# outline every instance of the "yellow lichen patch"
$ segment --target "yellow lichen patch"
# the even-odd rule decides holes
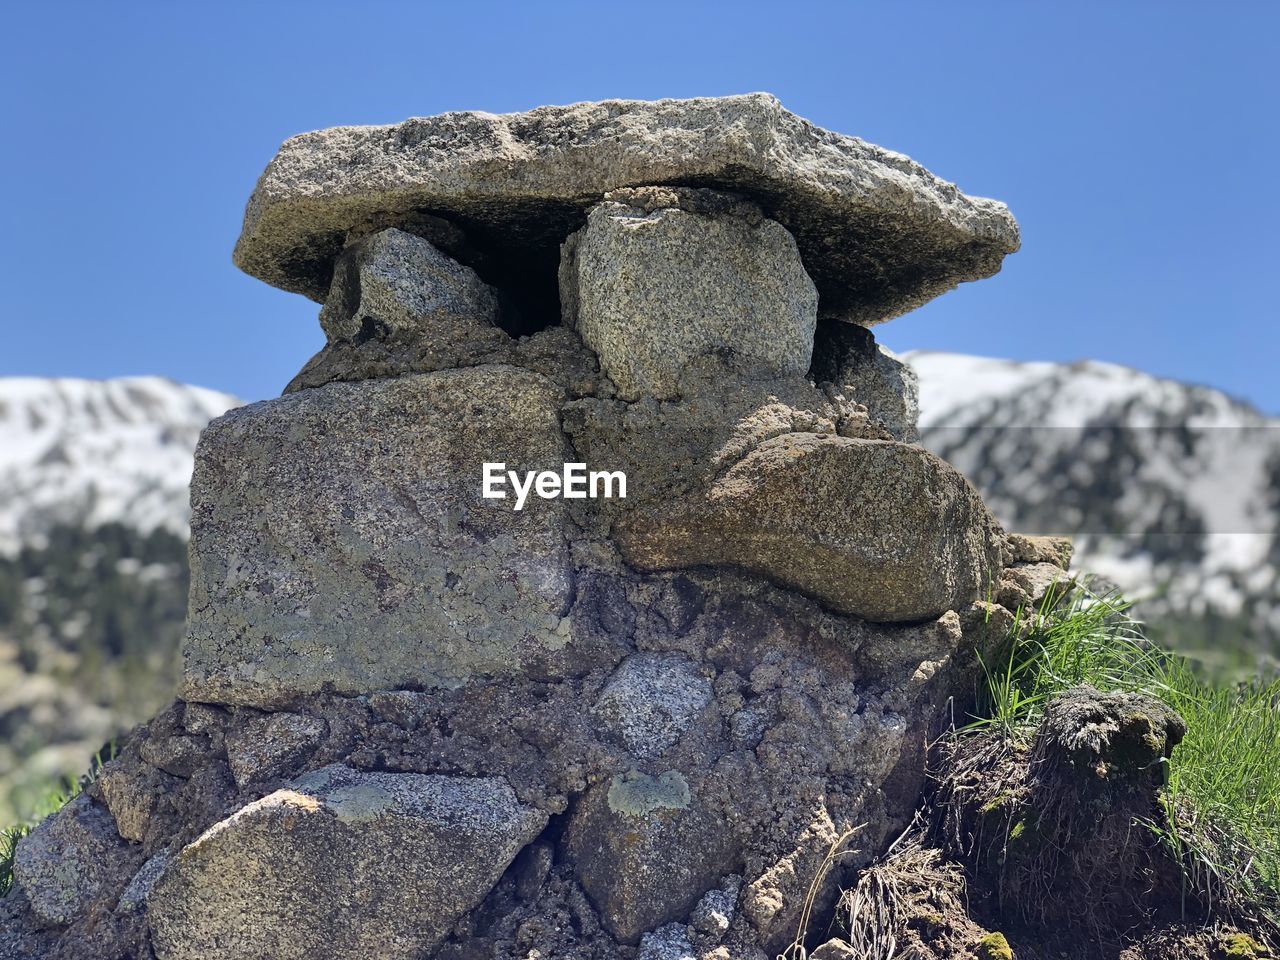
[[[1248,934],[1237,932],[1224,937],[1221,946],[1222,956],[1228,960],[1262,960],[1271,956],[1270,951]]]
[[[979,960],[1015,960],[1014,954],[1004,934],[995,931],[983,937],[977,944],[976,953]]]

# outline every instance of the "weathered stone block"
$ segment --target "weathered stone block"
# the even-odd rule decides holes
[[[558,416],[560,391],[538,375],[505,367],[481,367],[356,384],[335,384],[239,409],[209,425],[199,445],[192,487],[192,584],[189,631],[184,645],[186,699],[275,706],[302,694],[459,685],[474,675],[516,672],[525,659],[565,645],[573,580],[562,526],[564,501],[532,497],[518,513],[511,501],[482,498],[482,461],[505,461],[512,470],[560,469],[566,457]]]
[[[319,770],[234,813],[180,852],[147,898],[153,943],[158,960],[203,960],[215,956],[296,960],[344,960],[351,957],[414,958],[429,955],[457,919],[486,895],[521,849],[547,825],[547,814],[520,803],[505,780],[358,772],[340,764]]]
[[[227,738],[226,749],[229,765],[237,786],[242,789],[248,784],[278,774],[290,765],[310,754],[321,741],[327,726],[324,720],[310,716],[285,712],[280,712],[250,718],[239,730]]]
[[[741,567],[808,594],[839,611],[875,621],[927,620],[977,599],[1000,572],[1003,533],[973,488],[951,466],[919,447],[892,442],[813,434],[785,434],[764,441],[726,471],[705,497],[691,498],[627,518],[615,528],[615,538],[631,564],[650,571],[708,564]]]
[[[107,910],[113,906],[141,859],[140,850],[124,842],[117,833],[111,814],[82,793],[17,844],[13,867],[15,881],[26,896],[34,912],[47,923],[59,926],[69,924],[85,914],[100,900]]]
[[[385,126],[339,127],[288,139],[256,184],[234,257],[242,270],[282,288],[322,299],[348,232],[373,218],[382,225],[413,224],[425,208],[482,230],[505,259],[537,262],[572,230],[583,209],[609,190],[647,184],[694,183],[747,194],[796,236],[809,271],[822,288],[825,312],[869,325],[899,315],[966,281],[991,275],[1019,244],[1018,227],[1004,204],[968,196],[901,154],[818,127],[784,109],[773,96],[759,94],[647,102],[619,100],[545,107],[519,114],[457,112]]]
[[[561,297],[568,323],[576,327],[624,399],[676,397],[698,380],[755,380],[804,375],[810,364],[817,310],[817,291],[804,269],[794,239],[782,225],[763,217],[754,205],[731,201],[718,204],[702,196],[710,191],[663,192],[653,195],[637,191],[619,191],[627,202],[608,201],[591,209],[585,227],[566,242],[561,263]]]
[[[643,933],[687,915],[706,891],[717,885],[723,876],[733,872],[737,846],[728,824],[707,813],[682,774],[673,770],[652,777],[632,770],[592,789],[583,797],[568,826],[565,844],[581,884],[600,912],[603,924],[620,940],[636,944]]]

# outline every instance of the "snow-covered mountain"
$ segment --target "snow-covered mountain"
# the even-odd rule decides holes
[[[933,352],[913,352],[904,356],[919,373],[922,442],[953,463],[973,481],[1009,530],[1073,535],[1077,545],[1077,567],[1106,575],[1130,592],[1147,597],[1139,609],[1183,639],[1198,632],[1197,646],[1245,642],[1257,649],[1280,650],[1280,429],[1280,422],[1219,391],[1160,378],[1118,365],[1089,361],[1070,364],[1030,363]]]
[[[188,489],[196,440],[207,421],[240,402],[229,395],[156,377],[136,377],[102,381],[72,379],[0,378],[0,553],[12,553],[24,543],[35,542],[57,523],[91,527],[115,520],[145,532],[160,527],[185,536],[188,522]]]

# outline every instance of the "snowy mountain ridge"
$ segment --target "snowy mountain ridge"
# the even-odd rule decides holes
[[[188,489],[196,440],[207,422],[240,402],[228,394],[156,377],[133,377],[99,381],[66,378],[0,378],[0,552],[10,554],[29,542],[37,542],[50,527],[62,523],[92,527],[115,520],[144,532],[160,527],[186,537],[189,514]]]
[[[1066,533],[1077,541],[1076,567],[1108,576],[1130,592],[1152,596],[1146,611],[1173,618],[1206,617],[1232,620],[1262,647],[1280,650],[1280,581],[1275,573],[1280,554],[1280,421],[1220,391],[1161,378],[1115,364],[1087,361],[1069,364],[1012,361],[918,350],[903,356],[919,373],[922,442],[966,473],[1008,529],[1037,533]]]

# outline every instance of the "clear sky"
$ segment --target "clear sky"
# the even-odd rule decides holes
[[[0,238],[0,375],[110,377],[151,372],[257,399],[275,395],[322,342],[314,304],[238,273],[229,258],[252,185],[280,142],[293,133],[338,124],[383,123],[460,108],[504,112],[589,99],[678,97],[766,90],[815,123],[905,152],[968,192],[1006,200],[1022,225],[1023,246],[997,277],[961,288],[876,331],[894,349],[930,348],[1027,359],[1099,358],[1221,387],[1280,414],[1280,318],[1275,289],[1280,278],[1280,4],[1232,2],[786,3],[360,3],[62,3],[8,2],[0,29],[0,206],[4,220]]]

